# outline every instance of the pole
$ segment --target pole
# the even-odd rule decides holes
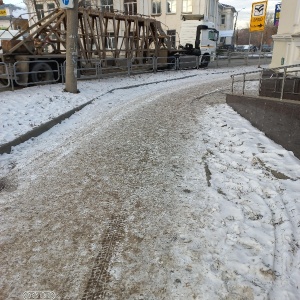
[[[262,48],[262,46],[264,33],[262,30],[261,34],[260,49],[259,53],[259,57],[258,68],[260,68],[260,63],[262,50],[261,52]]]
[[[234,26],[233,37],[233,46],[234,48],[237,44],[236,37],[236,27],[238,15],[238,10],[236,13]]]
[[[247,57],[247,61],[246,65],[248,65],[248,61],[250,50],[251,36],[251,31],[249,34],[248,50]]]
[[[66,78],[65,91],[72,93],[78,93],[77,84],[77,71],[78,49],[78,0],[74,0],[74,8],[71,9],[67,9],[67,25],[66,48]]]

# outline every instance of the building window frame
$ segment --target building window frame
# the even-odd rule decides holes
[[[115,50],[116,49],[115,44],[115,37],[114,32],[107,32],[107,34],[105,38],[105,49],[111,50]]]
[[[226,16],[227,15],[223,14],[221,16],[221,25],[225,25],[226,23]]]
[[[167,30],[167,35],[170,36],[171,40],[171,47],[175,49],[176,47],[176,30]]]
[[[108,12],[112,12],[114,11],[113,4],[113,0],[100,0],[100,9],[103,13],[104,11]]]
[[[175,14],[176,12],[176,8],[177,0],[167,0],[166,3],[166,10],[167,14]]]
[[[44,4],[42,3],[38,3],[40,4],[36,4],[36,10],[38,11],[36,11],[38,19],[39,20],[45,17]]]
[[[162,13],[161,4],[161,0],[152,0],[151,3],[152,1],[151,5],[152,3],[152,15],[160,15]]]
[[[183,0],[182,3],[182,13],[192,13],[192,0]]]
[[[130,15],[136,15],[137,13],[137,1],[135,0],[124,0],[124,10],[125,14]]]

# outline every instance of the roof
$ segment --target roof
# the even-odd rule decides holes
[[[235,7],[234,7],[230,5],[219,3],[219,7],[222,7],[224,9],[230,9],[234,12],[236,12],[236,11]]]

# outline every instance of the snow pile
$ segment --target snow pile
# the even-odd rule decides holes
[[[228,106],[222,104],[206,110],[205,119],[201,121],[204,127],[199,134],[198,154],[203,156],[197,159],[205,171],[207,188],[198,188],[200,196],[191,197],[187,201],[191,214],[190,223],[181,234],[185,246],[175,246],[174,253],[179,263],[184,260],[183,266],[189,265],[205,278],[203,287],[198,287],[199,294],[204,295],[201,299],[222,299],[226,297],[239,300],[242,294],[247,299],[264,299],[268,294],[271,299],[299,299],[300,265],[299,219],[300,211],[300,162],[292,154],[270,140],[260,131],[252,127],[250,123],[242,118]],[[191,183],[200,175],[196,165],[192,174],[187,174],[187,182]],[[195,260],[193,252],[202,245],[200,258]],[[184,279],[192,285],[195,278],[188,277]],[[179,296],[182,291],[178,291],[174,294]]]

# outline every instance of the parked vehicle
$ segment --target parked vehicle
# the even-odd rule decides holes
[[[185,45],[176,50],[172,45],[171,38],[164,32],[159,21],[145,16],[106,12],[84,7],[79,7],[78,14],[78,53],[76,53],[78,63],[77,68],[77,75],[80,76],[92,72],[103,65],[117,69],[119,65],[126,65],[129,58],[133,64],[149,68],[149,58],[160,57],[160,65],[165,64],[167,68],[171,59],[182,56],[201,56],[201,66],[207,66],[216,50],[216,43],[218,39],[218,31],[214,28],[214,24],[209,22],[183,22],[181,38]],[[13,67],[9,75],[16,83],[22,85],[48,83],[60,80],[66,58],[66,40],[67,30],[66,9],[56,9],[11,39],[2,41],[2,47],[3,53],[0,54],[0,79],[7,81],[8,75],[6,70],[8,64]]]
[[[272,47],[268,45],[262,45],[261,50],[263,52],[271,52],[272,51]]]
[[[252,44],[248,45],[240,45],[236,46],[236,51],[239,52],[255,52],[257,51],[257,47],[255,45],[251,45]]]
[[[195,20],[189,20],[186,15],[184,20],[182,21],[180,31],[180,40],[181,48],[185,50],[188,54],[197,55],[201,56],[201,66],[207,67],[210,61],[213,60],[216,54],[217,47],[217,43],[219,36],[219,32],[215,28],[215,23],[202,20],[201,21]],[[196,32],[196,37],[194,36]]]

